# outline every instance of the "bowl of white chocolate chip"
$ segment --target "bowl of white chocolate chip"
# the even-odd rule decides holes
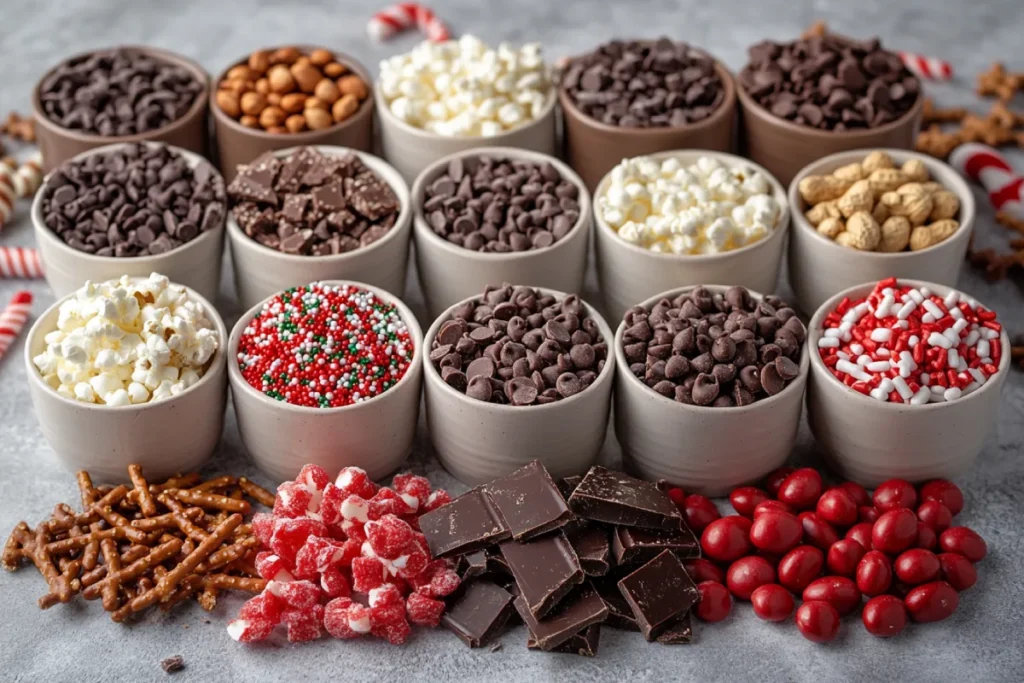
[[[226,327],[212,305],[195,291],[155,273],[147,277],[122,278],[100,283],[87,282],[81,289],[57,301],[38,318],[26,337],[25,356],[31,399],[45,437],[59,459],[71,470],[84,469],[107,479],[122,479],[129,463],[138,463],[156,479],[199,468],[213,454],[222,430],[227,392],[225,353]]]
[[[702,150],[678,150],[623,160],[600,181],[593,196],[597,274],[609,317],[619,319],[628,308],[661,292],[702,283],[733,283],[760,292],[774,292],[790,218],[785,189],[766,169],[738,156]]]
[[[967,250],[975,215],[975,202],[969,187],[956,171],[942,161],[920,153],[894,149],[848,151],[829,155],[805,167],[796,175],[788,191],[794,224],[789,244],[788,271],[798,309],[811,314],[836,293],[859,284],[895,277],[955,286]]]
[[[502,42],[495,49],[469,34],[457,39],[439,43],[424,41],[409,52],[382,61],[374,92],[381,125],[381,140],[384,156],[411,183],[421,171],[438,158],[482,146],[520,148],[550,155],[557,154],[555,104],[557,99],[550,69],[537,42],[516,47]]]

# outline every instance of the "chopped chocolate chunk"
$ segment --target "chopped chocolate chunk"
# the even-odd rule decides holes
[[[700,547],[695,535],[683,521],[683,529],[671,532],[624,527],[616,527],[612,535],[612,548],[617,565],[643,564],[649,561],[665,550],[671,550],[681,559],[692,559],[700,556]]]
[[[594,624],[572,636],[562,644],[554,648],[551,652],[563,653],[589,657],[596,657],[599,645],[601,624]],[[528,649],[540,649],[536,641],[530,638],[527,643]]]
[[[585,574],[592,577],[603,576],[609,571],[611,550],[609,543],[609,534],[607,528],[598,524],[590,524],[565,534],[577,555],[581,566]]]
[[[540,650],[551,651],[588,627],[602,622],[608,616],[608,608],[592,586],[587,583],[580,587],[564,600],[554,612],[543,620],[538,620],[527,605],[526,600],[521,596],[514,598],[515,609],[527,627],[530,637]]]
[[[676,620],[691,609],[700,599],[700,592],[678,558],[671,552],[666,550],[649,562],[619,581],[618,587],[631,609],[646,640],[652,641]]]
[[[675,622],[671,624],[656,638],[657,642],[668,645],[681,644],[688,644],[692,643],[693,633],[690,612],[687,612]]]
[[[420,531],[425,535],[432,557],[441,558],[471,552],[504,540],[511,536],[508,526],[494,508],[489,497],[480,489],[474,489],[459,497],[450,503],[422,515],[419,519]]]
[[[523,541],[539,536],[565,525],[573,516],[560,492],[543,464],[535,460],[521,468],[484,486],[484,490],[510,529],[513,539]]]
[[[442,624],[453,632],[471,648],[477,648],[487,644],[499,633],[513,612],[513,595],[494,582],[478,579],[470,582],[458,591],[453,598],[448,601],[448,607],[442,618]]]
[[[570,496],[569,505],[576,514],[587,519],[611,524],[677,531],[681,528],[682,520],[681,514],[670,498],[653,484],[594,465]]]
[[[521,596],[532,613],[538,618],[543,618],[577,585],[583,582],[585,576],[578,559],[564,534],[560,532],[526,542],[511,540],[501,543],[501,552],[515,579]]]

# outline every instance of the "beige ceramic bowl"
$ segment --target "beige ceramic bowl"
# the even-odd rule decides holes
[[[227,232],[239,301],[242,307],[249,308],[285,289],[314,281],[341,280],[364,282],[389,292],[404,293],[412,218],[408,186],[393,167],[378,157],[361,151],[341,147],[317,146],[317,150],[326,155],[337,156],[353,152],[371,169],[387,182],[399,199],[401,210],[395,225],[380,239],[366,247],[342,254],[321,256],[291,255],[263,246],[245,234],[230,211],[227,220]],[[299,148],[288,148],[274,152],[275,156],[286,157]]]
[[[197,470],[211,457],[221,437],[227,396],[226,348],[227,332],[218,312],[203,296],[189,288],[190,297],[202,304],[208,316],[215,324],[220,345],[204,375],[197,383],[180,394],[165,400],[132,406],[114,407],[85,403],[63,397],[43,381],[32,359],[46,349],[45,336],[56,328],[60,305],[75,295],[64,296],[39,316],[27,335],[24,356],[31,400],[45,438],[57,456],[70,471],[85,469],[100,480],[126,481],[128,464],[139,463],[150,479],[161,479],[179,473]]]
[[[822,305],[812,318],[808,327],[808,350],[811,356],[811,372],[807,397],[808,419],[813,434],[824,448],[827,461],[841,476],[870,488],[890,478],[901,478],[914,482],[937,478],[953,478],[967,470],[974,462],[998,415],[1002,386],[1008,373],[1011,360],[1009,339],[1005,331],[1001,334],[1002,355],[998,372],[979,389],[956,401],[913,406],[879,401],[850,389],[831,375],[818,354],[817,344],[822,334],[824,319],[844,297],[857,298],[867,295],[876,283],[866,283],[838,292]],[[926,286],[934,293],[943,297],[953,289],[943,285],[900,278],[900,285]]]
[[[65,128],[52,121],[43,110],[40,95],[41,83],[52,73],[52,69],[43,76],[33,90],[32,103],[39,148],[42,154],[44,171],[48,172],[66,160],[95,148],[120,143],[146,141],[159,141],[206,156],[208,143],[207,112],[209,76],[199,64],[178,54],[150,46],[129,46],[119,47],[139,52],[190,71],[203,86],[191,108],[180,118],[159,129],[131,136],[106,136]],[[61,63],[88,56],[97,50],[93,50],[64,59]]]
[[[616,358],[609,354],[604,368],[592,385],[574,396],[545,405],[515,406],[487,403],[470,398],[446,384],[433,364],[426,360],[424,389],[427,424],[433,450],[443,466],[460,481],[471,486],[481,484],[513,471],[535,459],[540,460],[555,478],[582,474],[596,461],[605,438]],[[460,301],[435,320],[426,335],[424,348],[429,349],[442,324],[451,318],[454,308],[465,301]],[[588,315],[594,318],[606,343],[611,341],[612,331],[594,308],[584,302]],[[566,294],[554,290],[534,288],[561,300]]]
[[[539,117],[520,126],[494,136],[449,137],[436,134],[408,124],[396,117],[391,111],[378,85],[374,84],[374,95],[379,113],[382,149],[384,156],[410,184],[420,173],[438,159],[455,153],[481,147],[502,147],[519,148],[553,156],[557,154],[556,135],[555,93],[551,94],[548,104]]]
[[[223,224],[164,254],[138,257],[111,257],[89,254],[72,248],[45,225],[42,213],[43,188],[35,194],[31,214],[37,244],[48,284],[58,298],[73,293],[87,281],[105,281],[125,275],[143,277],[155,272],[166,275],[171,281],[191,287],[208,300],[214,300],[218,294],[224,243]],[[192,168],[209,161],[185,149],[173,148],[175,152],[183,156]],[[72,158],[76,161],[92,154],[109,152],[128,143],[120,143],[92,149]],[[216,169],[210,164],[212,173],[217,173]]]
[[[365,469],[372,479],[381,479],[398,468],[411,452],[418,418],[422,377],[423,338],[421,329],[409,308],[395,296],[379,288],[358,282],[330,281],[330,285],[353,285],[370,291],[383,300],[395,305],[407,326],[415,347],[413,360],[402,379],[383,394],[363,402],[343,407],[322,409],[294,405],[268,397],[248,384],[238,367],[237,356],[241,333],[266,301],[262,301],[244,313],[232,330],[228,345],[230,359],[227,371],[240,434],[245,447],[258,467],[276,480],[294,479],[304,464],[314,463],[333,473],[349,465]]]
[[[627,470],[647,480],[665,479],[687,491],[712,496],[723,496],[736,486],[756,481],[783,464],[791,453],[797,434],[809,370],[808,347],[804,346],[801,354],[799,376],[779,394],[742,407],[718,408],[682,404],[658,394],[633,375],[626,360],[622,342],[625,326],[623,321],[617,329],[614,342],[616,360],[615,429]],[[657,295],[642,303],[649,308],[663,298],[671,299],[695,287],[683,287]],[[714,292],[726,292],[727,286],[705,285]],[[763,296],[751,290],[752,297],[759,301]]]
[[[890,277],[925,280],[951,286],[956,284],[970,239],[975,218],[975,202],[973,194],[963,178],[947,164],[927,155],[896,149],[884,149],[898,166],[912,158],[923,162],[934,180],[939,182],[960,198],[959,230],[945,240],[924,250],[893,253],[865,252],[845,247],[822,235],[805,219],[804,212],[810,207],[801,199],[798,184],[806,176],[827,174],[839,167],[860,161],[872,150],[865,149],[834,154],[812,163],[798,173],[789,187],[789,202],[793,216],[793,225],[789,245],[788,269],[790,283],[794,291],[798,308],[807,313],[817,310],[823,302],[837,292],[867,281],[877,281]]]
[[[549,155],[512,148],[486,147],[454,153],[439,160],[427,167],[417,178],[412,190],[417,269],[430,314],[433,318],[450,306],[481,292],[489,284],[528,282],[531,286],[548,288],[559,291],[577,292],[582,289],[586,267],[588,239],[592,218],[592,208],[589,193],[577,174],[564,163]],[[577,186],[580,215],[575,225],[562,239],[545,249],[505,253],[483,253],[462,248],[437,235],[427,222],[423,212],[426,188],[444,172],[452,159],[475,159],[482,155],[503,158],[510,158],[554,165],[562,176]]]
[[[676,158],[684,165],[695,163],[700,156],[710,156],[730,167],[750,167],[764,174],[772,186],[772,196],[781,206],[781,214],[775,230],[762,240],[735,250],[711,255],[685,255],[658,253],[626,242],[603,220],[597,206],[610,180],[610,173],[605,175],[594,194],[596,264],[599,283],[609,316],[614,320],[620,320],[627,309],[659,293],[685,286],[695,286],[710,282],[731,282],[753,291],[774,292],[790,221],[790,211],[784,188],[766,169],[738,156],[701,150],[680,150],[650,155],[654,159]]]

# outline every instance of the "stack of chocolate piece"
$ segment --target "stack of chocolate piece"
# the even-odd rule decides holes
[[[641,632],[647,640],[668,644],[689,643],[692,635],[689,613],[701,595],[680,560],[699,557],[699,543],[673,502],[657,485],[596,466],[583,477],[569,477],[556,484],[541,463],[535,461],[508,475],[472,490],[447,505],[421,516],[419,522],[434,557],[457,558],[463,585],[450,599],[442,623],[472,647],[481,647],[496,637],[515,615],[529,630],[528,648],[595,656],[602,625]]]

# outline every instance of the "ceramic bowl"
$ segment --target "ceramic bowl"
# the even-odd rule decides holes
[[[31,210],[32,223],[47,282],[58,298],[73,293],[87,281],[105,281],[118,278],[123,275],[145,277],[154,272],[166,275],[171,281],[191,287],[208,300],[214,300],[218,294],[224,243],[223,221],[216,229],[208,231],[177,248],[163,254],[133,257],[119,257],[99,256],[80,251],[69,246],[45,224],[42,210],[43,188],[35,194]],[[175,148],[175,152],[183,156],[191,168],[210,163],[198,155],[185,149]],[[75,156],[70,160],[77,161],[93,154],[110,152],[129,143],[119,143],[95,148]],[[211,165],[212,173],[218,172]]]
[[[979,453],[999,413],[1001,391],[1011,363],[1010,344],[1005,329],[1001,336],[1002,354],[998,371],[979,389],[953,402],[931,403],[921,406],[882,402],[854,391],[837,380],[824,365],[817,350],[817,344],[822,335],[824,319],[844,297],[859,298],[869,294],[876,283],[867,283],[846,289],[829,298],[813,316],[808,327],[808,348],[812,359],[807,399],[808,420],[815,438],[823,446],[826,460],[844,478],[871,488],[890,478],[900,478],[915,482],[938,478],[954,478],[969,469]],[[900,278],[900,285],[925,286],[944,298],[953,288],[944,285]]]
[[[680,150],[649,155],[656,159],[676,158],[684,165],[695,163],[700,156],[711,156],[730,167],[748,167],[763,173],[772,187],[772,196],[782,209],[776,229],[762,240],[735,250],[710,255],[683,255],[657,252],[626,242],[603,220],[596,206],[610,180],[610,173],[603,178],[594,194],[596,264],[599,283],[609,316],[614,320],[620,320],[627,309],[659,293],[685,286],[694,286],[711,282],[731,282],[753,291],[774,292],[790,221],[790,211],[784,188],[766,169],[738,156],[701,150]]]
[[[921,124],[924,96],[920,95],[914,105],[903,116],[885,125],[870,129],[860,129],[838,132],[821,130],[794,123],[774,115],[755,101],[742,87],[738,87],[741,121],[741,137],[745,156],[769,169],[782,183],[788,184],[804,166],[824,156],[847,150],[892,148],[908,150],[913,148]]]
[[[287,288],[319,280],[344,280],[367,283],[390,292],[404,293],[412,218],[408,186],[395,169],[380,158],[367,153],[342,147],[318,146],[317,151],[333,157],[353,152],[392,188],[401,203],[401,211],[395,224],[381,239],[357,250],[336,255],[314,256],[288,254],[263,246],[245,234],[230,211],[227,220],[227,232],[239,301],[243,307],[249,308]],[[287,148],[273,153],[282,159],[299,148]]]
[[[198,470],[212,455],[221,437],[227,396],[226,348],[227,333],[223,321],[212,304],[195,290],[186,287],[191,298],[201,304],[216,327],[220,345],[205,373],[198,382],[180,394],[164,400],[138,405],[113,407],[86,403],[62,397],[44,381],[31,359],[46,349],[45,336],[56,328],[60,305],[75,295],[68,295],[61,298],[38,317],[27,334],[24,356],[31,400],[45,439],[63,464],[71,471],[86,470],[99,480],[126,481],[128,464],[139,463],[150,480],[159,480],[180,473]]]
[[[552,156],[557,155],[556,134],[556,96],[551,94],[547,105],[539,117],[495,136],[452,137],[439,135],[411,125],[397,118],[391,111],[379,87],[375,85],[374,95],[379,113],[381,140],[384,157],[395,166],[408,183],[413,183],[417,176],[437,159],[460,152],[481,147],[503,147],[524,149]]]
[[[232,330],[228,344],[230,359],[227,371],[233,403],[243,444],[257,466],[276,481],[294,479],[304,464],[315,463],[334,473],[347,466],[356,466],[366,470],[371,479],[379,480],[397,469],[411,453],[418,417],[422,376],[423,337],[421,329],[410,309],[397,297],[377,287],[351,281],[329,281],[330,285],[352,285],[372,292],[381,299],[395,305],[415,344],[414,357],[403,378],[387,391],[369,400],[343,407],[321,409],[294,405],[268,397],[248,384],[238,367],[237,354],[241,333],[266,301],[261,301],[244,313]]]
[[[104,136],[63,127],[48,118],[42,107],[41,86],[56,67],[48,71],[35,86],[32,96],[32,104],[39,149],[42,155],[44,172],[48,172],[65,161],[93,149],[119,143],[146,141],[158,141],[193,152],[206,157],[208,146],[207,107],[209,95],[209,76],[199,64],[187,58],[172,52],[149,46],[136,46],[126,45],[119,48],[135,51],[170,64],[190,71],[203,86],[191,108],[180,118],[158,129],[135,135],[123,136]],[[64,59],[61,63],[86,57],[97,51],[93,50]]]
[[[534,286],[572,292],[581,291],[586,268],[588,239],[592,219],[592,207],[589,193],[577,174],[564,163],[549,155],[511,148],[486,147],[456,153],[440,159],[426,168],[417,178],[412,190],[417,268],[430,315],[434,317],[450,306],[484,290],[485,286],[516,282],[527,282]],[[449,242],[435,233],[427,222],[423,209],[427,187],[446,170],[449,162],[454,159],[462,159],[470,163],[481,155],[525,160],[540,164],[551,163],[563,177],[577,186],[580,215],[575,225],[562,239],[545,249],[504,253],[486,253],[469,250]]]
[[[465,484],[472,486],[484,483],[511,472],[535,459],[540,460],[555,478],[583,474],[596,461],[605,438],[609,414],[615,359],[610,353],[606,363],[593,384],[574,396],[544,405],[524,406],[502,405],[475,400],[449,386],[432,363],[426,361],[424,386],[427,427],[434,452],[445,469]],[[479,298],[479,294],[454,305],[435,320],[426,335],[424,347],[429,349],[442,324],[451,319],[453,310],[460,304]],[[611,329],[594,308],[584,302],[588,315],[593,317],[606,341],[612,338]],[[534,288],[560,300],[566,296],[562,292],[541,288]]]
[[[716,70],[723,82],[725,98],[721,104],[707,119],[683,126],[671,127],[631,128],[607,125],[581,113],[563,89],[559,89],[559,99],[563,113],[566,154],[567,162],[580,174],[589,189],[594,190],[609,171],[623,159],[677,149],[702,149],[729,153],[734,147],[736,111],[736,82],[725,66],[716,61]]]
[[[359,109],[349,118],[324,129],[284,134],[269,133],[261,129],[248,128],[226,114],[216,103],[216,90],[232,67],[247,63],[247,57],[233,63],[217,76],[209,96],[209,106],[212,116],[221,172],[229,182],[237,174],[237,166],[247,164],[266,152],[301,146],[319,145],[345,147],[365,152],[373,151],[373,113],[375,105],[372,93],[360,103]],[[336,60],[362,79],[368,89],[372,88],[372,80],[367,69],[351,56],[331,49]],[[301,45],[296,47],[307,54],[318,46]],[[266,48],[271,51],[276,48]]]
[[[809,370],[808,348],[804,345],[799,363],[800,374],[780,393],[743,407],[720,408],[682,404],[657,393],[632,374],[624,353],[622,339],[626,327],[623,321],[617,329],[614,342],[616,360],[615,405],[615,429],[627,470],[647,480],[665,479],[687,491],[710,496],[723,496],[736,486],[756,481],[783,464],[791,453],[797,434]],[[644,301],[642,306],[651,307],[663,298],[671,299],[695,287],[683,287],[659,294]],[[725,293],[727,286],[705,285],[714,292]],[[754,300],[759,301],[763,295],[751,290]]]
[[[798,184],[806,176],[827,174],[839,167],[860,161],[871,151],[867,149],[834,154],[814,162],[800,171],[790,185],[788,195],[793,218],[788,261],[789,280],[795,294],[797,308],[809,314],[819,308],[824,301],[837,292],[867,281],[877,281],[890,277],[926,280],[950,286],[956,284],[972,233],[976,210],[974,196],[964,179],[950,166],[930,156],[909,151],[890,149],[885,150],[898,166],[911,159],[921,160],[933,178],[959,197],[960,207],[958,218],[961,227],[946,240],[923,250],[893,253],[865,252],[843,246],[820,234],[803,213],[810,207],[801,199]]]

